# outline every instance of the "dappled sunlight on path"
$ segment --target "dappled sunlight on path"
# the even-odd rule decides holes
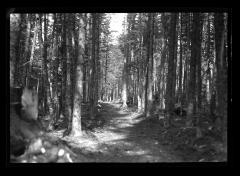
[[[174,162],[181,161],[180,159],[172,154],[163,146],[159,144],[159,141],[154,139],[154,135],[158,135],[158,131],[156,131],[156,127],[150,126],[142,120],[145,118],[138,118],[141,114],[130,112],[125,111],[120,109],[120,104],[103,103],[103,110],[101,113],[101,115],[104,119],[106,123],[103,128],[99,128],[95,130],[89,134],[85,131],[81,137],[63,137],[76,152],[84,153],[88,158],[92,158],[88,162]]]

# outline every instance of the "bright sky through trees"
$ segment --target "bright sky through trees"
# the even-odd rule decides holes
[[[119,35],[123,32],[123,24],[122,26],[124,19],[124,18],[126,15],[126,13],[110,13],[109,15],[111,16],[110,29],[111,31],[115,31],[116,32],[112,32],[113,40],[113,44],[116,44],[117,43],[117,39]]]

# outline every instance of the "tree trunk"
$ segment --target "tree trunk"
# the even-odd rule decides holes
[[[199,31],[200,23],[199,19],[200,21],[199,13],[193,13],[193,29],[191,35],[191,51],[190,70],[190,75],[189,86],[189,90],[188,109],[191,111],[188,111],[188,117],[186,125],[189,126],[193,125],[192,122],[194,120],[192,115],[196,112],[196,65],[197,59],[199,56],[199,49],[198,45],[200,38],[200,29]]]
[[[95,103],[95,107],[97,107],[98,100],[100,96],[100,92],[99,90],[101,77],[100,64],[99,52],[100,40],[100,32],[101,24],[100,26],[101,22],[101,14],[99,13],[97,13],[96,20],[96,55],[95,53],[96,59],[96,71],[95,84],[96,82],[95,89],[96,89],[95,92],[95,99],[94,97],[95,102],[93,103]]]
[[[34,53],[36,42],[36,38],[38,30],[38,19],[37,21],[38,17],[38,14],[36,14],[36,16],[34,17],[36,17],[34,29],[34,34],[32,44],[30,56],[28,68],[28,73],[27,77],[28,75],[27,82],[27,86],[28,86],[32,87],[31,83],[30,79],[31,81],[32,75],[32,71],[33,59]]]
[[[66,56],[66,78],[65,76],[66,81],[65,98],[66,104],[66,108],[65,110],[67,115],[68,123],[67,134],[71,132],[72,124],[72,102],[73,102],[71,98],[72,98],[71,90],[72,86],[71,77],[71,70],[73,62],[71,61],[74,59],[71,59],[72,54],[71,51],[72,45],[71,36],[71,32],[72,18],[71,14],[67,14],[66,17],[66,24],[65,22],[66,31],[65,35],[66,39],[66,46],[65,50]]]
[[[68,53],[67,44],[67,30],[66,32],[67,24],[67,14],[63,14],[62,27],[62,45],[61,49],[62,59],[62,71],[63,69],[62,78],[62,98],[61,96],[63,110],[62,111],[67,122],[68,128],[65,132],[66,136],[70,131],[69,127],[71,122],[69,121],[70,113],[70,109],[68,99],[68,79],[68,64],[67,51]]]
[[[227,92],[227,62],[225,57],[224,56],[224,35],[225,31],[224,24],[224,14],[222,13],[215,13],[214,16],[215,37],[216,58],[217,79],[216,80],[216,90],[217,110],[217,115],[220,120],[221,118],[222,124],[221,129],[223,142],[224,142],[226,148],[227,142]]]
[[[14,49],[15,47],[15,57],[14,64],[13,81],[13,85],[15,86],[19,86],[21,84],[20,75],[19,77],[20,73],[20,69],[19,67],[21,60],[21,42],[23,27],[24,15],[22,14],[20,14],[19,29],[18,33],[17,31],[17,36],[16,43]]]
[[[74,100],[73,110],[72,129],[71,133],[73,136],[77,136],[81,135],[81,99],[83,92],[82,87],[83,81],[82,83],[83,76],[82,67],[84,51],[85,43],[85,30],[83,26],[84,26],[83,16],[81,15],[80,19],[79,32],[79,33],[77,38],[77,34],[75,34],[75,42],[77,61],[76,59],[75,76],[75,81]],[[76,39],[78,38],[78,42]]]
[[[177,62],[178,58],[177,60],[178,46],[178,29],[177,31],[178,26],[177,28],[178,20],[179,16],[177,12],[176,15],[176,21],[175,34],[176,32],[175,36],[175,40],[174,55],[174,60],[173,71],[174,69],[173,74],[173,91],[172,89],[173,93],[174,100],[173,104],[175,104],[176,100],[177,83],[177,75],[176,70],[177,72],[176,68],[177,70]]]
[[[145,96],[145,113],[146,117],[149,117],[151,115],[150,112],[152,107],[153,95],[152,89],[153,83],[153,39],[154,21],[154,15],[153,13],[149,13],[148,16],[148,37],[147,54],[147,59],[146,64],[147,62],[146,79]]]
[[[162,15],[162,19],[161,17],[163,28],[162,45],[161,61],[160,64],[160,105],[161,109],[165,109],[165,98],[166,82],[166,78],[165,69],[167,54],[167,32],[166,28],[167,26],[166,21],[166,17],[163,13]]]
[[[174,59],[175,47],[176,41],[175,43],[176,31],[176,22],[177,14],[173,13],[171,16],[170,36],[169,43],[169,50],[168,67],[167,80],[166,97],[166,108],[168,112],[169,115],[167,121],[167,126],[170,125],[170,114],[173,110],[174,104],[174,88],[175,88],[173,83],[174,71]]]
[[[31,25],[31,14],[28,14],[26,17],[26,22],[27,24],[26,29],[25,42],[25,46],[24,46],[25,48],[23,56],[24,60],[24,64],[30,64],[28,63],[29,61],[30,52],[29,48],[31,37],[30,39]],[[23,77],[22,76],[23,80],[22,82],[24,83],[25,86],[27,83],[28,71],[28,67],[25,66],[24,72],[25,72],[24,76]]]
[[[92,52],[91,69],[91,80],[90,94],[90,118],[93,119],[94,119],[95,115],[95,101],[96,96],[95,96],[97,92],[96,91],[96,86],[95,88],[96,80],[96,46],[97,38],[96,34],[97,20],[97,15],[96,13],[92,13]]]
[[[181,102],[182,98],[182,68],[183,70],[182,65],[182,54],[183,56],[182,47],[182,14],[181,12],[180,19],[180,28],[181,26],[180,33],[180,56],[179,71],[179,76],[178,91],[178,102]]]
[[[126,75],[126,63],[124,65],[123,72],[123,76],[122,80],[123,78],[122,83],[122,103],[123,101],[122,107],[125,108],[127,107],[127,83],[126,78],[127,80]]]
[[[45,107],[45,111],[46,113],[50,112],[49,106],[50,104],[48,100],[49,98],[49,83],[48,78],[49,80],[48,70],[47,61],[48,63],[47,57],[48,53],[47,52],[48,46],[47,31],[48,33],[47,28],[47,18],[45,13],[44,18],[44,36],[43,53],[43,58],[44,72],[43,77],[44,75],[44,93],[45,97],[44,95]]]
[[[140,12],[139,17],[140,30],[139,41],[139,60],[137,56],[138,62],[137,60],[138,64],[138,73],[137,71],[138,76],[137,80],[138,82],[137,89],[138,105],[138,112],[140,112],[141,111],[143,106],[142,101],[143,97],[142,96],[142,80],[141,82],[142,78],[142,71],[143,73],[142,64],[142,44],[143,44],[142,40],[143,38],[141,26],[142,20],[142,16]]]
[[[51,125],[55,125],[60,117],[60,97],[59,95],[60,89],[58,85],[59,80],[59,75],[58,71],[60,66],[59,54],[58,45],[57,45],[59,42],[58,35],[59,37],[58,26],[55,24],[58,24],[58,16],[57,14],[53,14],[54,16],[54,21],[52,34],[53,36],[53,55],[52,57],[54,58],[53,63],[53,85],[52,83],[53,89],[53,99],[54,115],[53,120]],[[52,128],[52,127],[53,126],[49,127]]]
[[[199,19],[199,23],[200,23],[198,27],[197,28],[198,31],[196,32],[198,33],[196,41],[196,48],[198,52],[197,53],[196,64],[197,62],[196,68],[197,66],[197,74],[196,72],[197,76],[197,112],[201,112],[202,104],[202,85],[201,66],[202,61],[201,56],[201,46],[202,36],[201,38],[202,32],[202,18],[200,13]]]

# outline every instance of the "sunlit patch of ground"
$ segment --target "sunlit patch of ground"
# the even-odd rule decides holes
[[[83,132],[83,135],[79,137],[75,137],[67,136],[62,139],[67,141],[69,145],[73,148],[75,153],[83,154],[87,159],[83,162],[173,162],[180,161],[180,159],[167,151],[164,147],[160,145],[158,141],[154,139],[151,135],[159,135],[149,126],[144,122],[144,126],[142,127],[138,125],[144,118],[138,118],[140,114],[131,112],[127,112],[121,109],[119,104],[109,104],[111,103],[103,105],[104,109],[101,115],[106,121],[106,125],[102,128],[98,128],[91,132]],[[57,131],[54,135],[61,138],[63,131]]]
[[[126,109],[121,109],[121,104],[107,103],[102,103],[102,108],[96,119],[103,122],[103,125],[92,128],[87,128],[83,130],[82,136],[76,137],[68,136],[62,137],[65,130],[54,131],[48,134],[59,138],[66,142],[71,149],[75,154],[73,158],[72,158],[74,162],[131,162],[135,163],[142,162],[158,162],[162,163],[177,162],[185,162],[206,161],[204,157],[199,154],[199,156],[194,153],[189,148],[185,154],[182,149],[178,149],[181,145],[176,146],[179,142],[182,143],[182,138],[177,137],[173,138],[173,134],[179,135],[178,128],[165,129],[159,119],[155,118],[145,118],[142,114]],[[212,158],[211,161],[215,161]]]

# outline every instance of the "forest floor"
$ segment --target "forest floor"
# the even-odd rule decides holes
[[[69,146],[75,155],[72,162],[126,162],[130,163],[143,162],[181,162],[204,161],[222,161],[222,159],[216,159],[215,153],[210,150],[205,150],[204,152],[200,152],[191,148],[183,149],[185,145],[175,145],[173,141],[175,137],[171,136],[166,137],[167,131],[163,128],[162,123],[158,118],[146,118],[140,114],[130,110],[125,110],[121,109],[121,104],[117,103],[102,103],[100,112],[97,117],[99,121],[98,126],[89,130],[83,130],[83,135],[79,137],[66,136],[61,138],[63,131],[61,130],[53,132],[52,135],[58,137],[67,142]],[[183,141],[179,136],[178,144]],[[203,148],[207,145],[200,145]],[[224,158],[221,154],[220,158]],[[176,137],[176,133],[172,131],[171,133],[175,133]]]

